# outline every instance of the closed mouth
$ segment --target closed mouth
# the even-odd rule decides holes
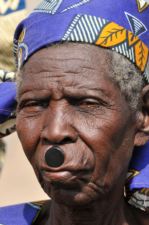
[[[91,171],[82,170],[76,171],[69,171],[65,170],[57,171],[50,171],[42,170],[41,173],[41,175],[44,181],[50,183],[51,185],[62,186],[60,187],[64,186],[65,188],[69,187],[75,187],[79,185],[79,186],[85,183],[89,182],[89,181],[91,177]]]

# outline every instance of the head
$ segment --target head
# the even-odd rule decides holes
[[[147,128],[148,126],[148,107],[146,106],[148,89],[144,87],[141,74],[129,61],[116,53],[99,47],[85,44],[75,44],[69,43],[48,47],[38,51],[30,57],[21,70],[19,79],[18,92],[17,131],[24,150],[26,155],[33,167],[40,183],[46,193],[56,201],[65,204],[71,204],[82,205],[96,201],[102,198],[107,198],[113,194],[114,198],[118,190],[120,194],[116,197],[120,198],[123,193],[123,188],[129,163],[132,156],[133,148],[140,145],[148,140]],[[51,146],[58,146],[62,148],[64,153],[65,159],[63,165],[57,168],[52,168],[48,167],[45,161],[45,154]]]
[[[118,4],[116,0],[91,0],[78,1],[74,0],[53,1],[44,0],[32,14],[18,26],[15,36],[14,46],[17,64],[21,68],[18,89],[17,131],[24,150],[44,190],[56,201],[67,204],[84,204],[101,199],[121,198],[127,171],[134,147],[145,144],[148,140],[148,87],[149,63],[148,59],[149,51],[149,39],[147,5],[141,6],[138,1],[123,1]],[[64,163],[57,168],[52,168],[46,164],[45,155],[50,148],[55,145],[61,147],[64,155]],[[116,52],[122,55],[117,55]]]

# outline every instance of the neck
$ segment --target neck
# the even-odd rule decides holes
[[[117,196],[109,196],[105,199],[100,199],[97,201],[95,201],[86,206],[70,206],[59,204],[53,201],[51,206],[50,213],[50,218],[47,222],[46,225],[136,225],[136,223],[134,222],[130,212],[129,207],[125,202],[123,195],[122,193],[121,196],[117,194]]]
[[[110,193],[105,197],[92,202],[87,205],[79,206],[78,205],[72,206],[64,204],[60,204],[54,201],[53,200],[49,206],[48,203],[44,209],[45,213],[46,212],[42,218],[43,218],[44,223],[42,222],[43,225],[136,225],[138,224],[143,225],[147,225],[148,223],[148,217],[146,218],[145,219],[144,215],[140,215],[140,210],[134,210],[134,208],[129,206],[125,201],[124,196],[123,190],[123,186],[120,188],[116,189],[116,188]]]
[[[137,224],[144,225],[148,225],[149,217],[147,213],[147,215],[139,210],[132,207],[125,202],[123,190],[123,185],[118,188],[115,187],[111,193],[108,193],[106,197],[99,199],[87,205],[79,206],[78,205],[72,206],[65,204],[60,204],[54,201],[53,200],[44,205],[43,209],[40,214],[39,219],[36,224],[51,225],[139,225]],[[67,198],[66,201],[67,203]]]
[[[98,225],[129,225],[126,221],[125,214],[125,209],[124,205],[126,204],[124,202],[121,198],[120,202],[115,205],[109,201],[105,203],[97,202],[92,203],[88,206],[78,207],[78,206],[73,207],[60,205],[54,202],[52,202],[50,217],[50,220],[47,225]]]

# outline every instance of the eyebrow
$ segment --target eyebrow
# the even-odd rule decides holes
[[[71,87],[71,90],[66,88],[64,88],[64,95],[69,96],[67,97],[71,96],[75,96],[76,94],[76,91],[80,89],[80,91],[81,92],[77,93],[77,95],[88,95],[92,96],[94,95],[90,93],[92,92],[96,93],[98,92],[99,94],[99,92],[104,95],[104,96],[109,97],[109,92],[106,90],[102,88],[92,87],[94,88],[86,87],[82,88],[82,86],[79,87],[78,85],[77,89],[75,88],[72,89]]]

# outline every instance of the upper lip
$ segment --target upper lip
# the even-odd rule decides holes
[[[38,167],[40,171],[53,172],[59,172],[68,171],[72,173],[80,173],[80,172],[84,173],[88,173],[93,171],[93,168],[82,168],[80,165],[80,167],[73,165],[74,166],[70,165],[71,166],[67,165],[59,167],[49,167],[43,163],[44,164],[38,164]]]

